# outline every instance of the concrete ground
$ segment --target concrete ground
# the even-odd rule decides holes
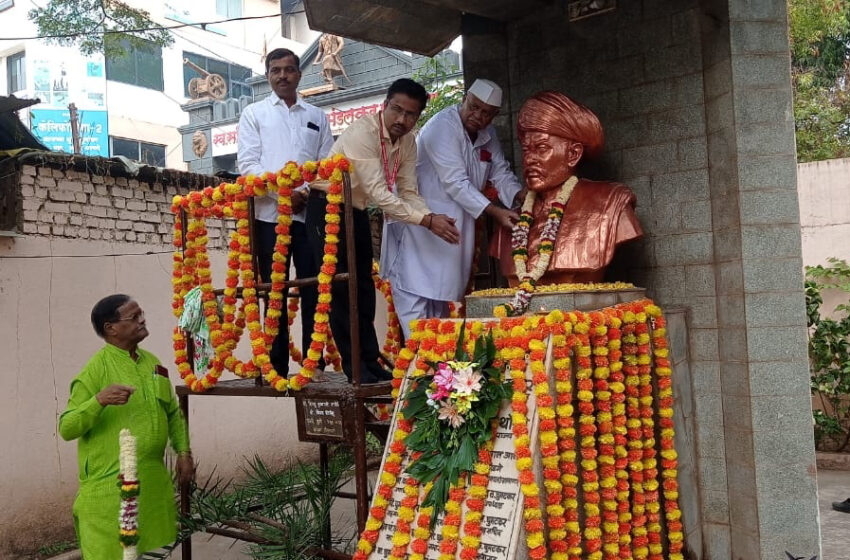
[[[850,560],[850,514],[838,512],[831,509],[831,503],[850,498],[850,471],[841,471],[819,470],[818,475],[819,500],[823,546],[823,556],[820,560]],[[243,560],[250,557],[247,551],[247,545],[222,537],[198,534],[193,539],[193,559],[198,560]],[[334,529],[343,531],[348,535],[354,532],[354,501],[341,499],[337,501],[333,515]],[[177,560],[181,558],[179,548],[171,558]]]
[[[819,505],[821,524],[823,560],[850,560],[850,514],[834,511],[831,507],[832,502],[842,501],[850,497],[850,471],[818,470]]]

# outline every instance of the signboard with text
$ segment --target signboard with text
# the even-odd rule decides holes
[[[224,126],[212,128],[211,133],[212,155],[214,157],[224,155],[237,153],[238,145],[238,123]]]
[[[30,111],[31,117],[31,131],[48,149],[70,153],[74,153],[69,109],[34,109]],[[96,156],[109,157],[108,126],[108,111],[100,110],[78,110],[79,130],[81,141],[81,154],[89,156]]]
[[[374,114],[381,110],[384,98],[381,96],[371,98],[361,99],[352,102],[324,108],[323,109],[328,117],[332,133],[335,137],[342,133],[349,125],[357,119],[367,115]]]
[[[295,400],[296,404],[297,426],[300,441],[325,442],[339,442],[344,441],[352,435],[348,433],[346,425],[343,420],[345,414],[352,415],[353,411],[351,406],[354,402],[348,402],[344,405],[339,399],[304,397],[297,394]]]

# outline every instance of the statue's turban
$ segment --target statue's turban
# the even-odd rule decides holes
[[[604,136],[601,124],[597,116],[589,109],[561,93],[553,91],[544,91],[536,94],[527,100],[520,110],[518,118],[518,131],[520,136],[527,132],[540,132],[582,143],[584,150],[584,154],[592,159],[601,154],[604,143]]]

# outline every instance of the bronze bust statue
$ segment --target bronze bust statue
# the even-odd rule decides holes
[[[518,120],[518,133],[523,153],[524,176],[529,192],[524,206],[525,232],[522,218],[511,234],[502,229],[491,245],[491,255],[499,258],[502,272],[514,287],[522,280],[529,280],[534,284],[601,282],[619,244],[642,237],[643,233],[634,211],[636,197],[628,187],[620,183],[582,179],[575,176],[575,169],[583,157],[595,158],[601,153],[604,141],[603,131],[598,117],[589,109],[558,92],[544,91],[529,98],[520,109]],[[517,265],[525,269],[523,277],[517,280]],[[557,221],[559,209],[564,217]]]

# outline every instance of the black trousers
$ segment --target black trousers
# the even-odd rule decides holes
[[[351,382],[353,360],[359,360],[361,371],[361,383],[371,383],[392,379],[391,375],[377,363],[380,352],[374,324],[376,303],[375,289],[371,276],[373,255],[370,222],[366,211],[354,209],[354,242],[356,254],[358,325],[360,344],[360,355],[352,356],[350,329],[350,303],[347,282],[333,282],[331,290],[332,298],[330,315],[330,327],[341,357],[344,372]],[[324,192],[313,190],[308,198],[306,219],[307,235],[316,266],[320,268],[324,252],[325,220],[326,203]],[[336,273],[348,271],[344,210],[342,204]]]
[[[318,273],[307,239],[305,223],[293,221],[290,227],[291,242],[285,269],[289,270],[290,262],[294,262],[297,278],[315,277]],[[255,220],[254,225],[255,247],[258,256],[259,272],[263,282],[270,282],[276,234],[275,230],[276,224]],[[302,350],[305,357],[310,344],[318,295],[316,285],[299,288],[301,303]],[[271,362],[280,375],[285,375],[289,368],[289,331],[286,313],[286,299],[283,306],[279,331],[272,345],[270,356]],[[323,360],[319,365],[320,370],[325,366]]]

